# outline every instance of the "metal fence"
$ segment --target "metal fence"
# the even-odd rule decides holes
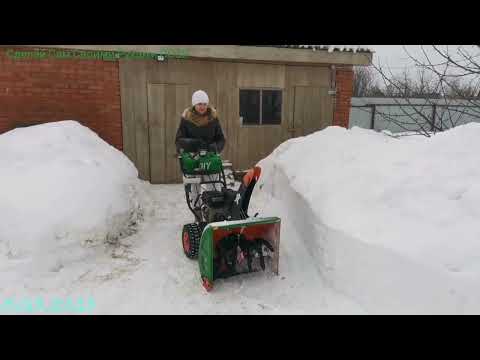
[[[480,122],[480,100],[449,100],[448,103],[441,99],[432,100],[416,99],[370,98],[352,98],[350,117],[350,128],[357,126],[358,127],[380,131],[387,130],[394,133],[413,131],[422,131],[445,130],[457,126],[472,122]]]

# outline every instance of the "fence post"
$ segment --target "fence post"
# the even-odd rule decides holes
[[[375,119],[376,109],[376,105],[374,104],[370,107],[372,108],[371,111],[371,122],[370,127],[373,131],[375,124]]]
[[[433,106],[432,111],[432,118],[431,131],[433,131],[434,133],[435,127],[436,115],[437,105],[435,104],[431,105]]]

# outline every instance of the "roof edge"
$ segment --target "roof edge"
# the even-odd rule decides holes
[[[178,50],[182,49],[184,54],[189,58],[196,59],[210,59],[238,61],[253,61],[277,63],[303,64],[322,65],[328,64],[341,65],[370,65],[372,61],[372,52],[334,51],[323,50],[311,51],[305,51],[305,49],[262,46],[224,45],[17,45],[21,47],[46,48],[54,48],[84,50],[101,51],[116,51],[157,53],[174,49]]]

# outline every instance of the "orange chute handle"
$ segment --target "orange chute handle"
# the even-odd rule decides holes
[[[257,166],[252,169],[249,169],[243,178],[243,184],[247,187],[251,182],[254,178],[257,182],[259,178],[261,173],[261,168]]]

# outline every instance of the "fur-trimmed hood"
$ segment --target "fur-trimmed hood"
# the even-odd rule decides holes
[[[218,114],[217,110],[213,107],[212,106],[208,106],[207,111],[205,115],[201,115],[197,113],[194,109],[194,107],[190,107],[184,110],[182,114],[182,118],[193,123],[198,126],[204,126],[213,121],[217,119],[218,119]]]

